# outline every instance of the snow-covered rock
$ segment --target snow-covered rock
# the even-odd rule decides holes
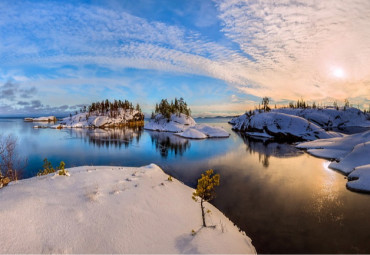
[[[176,133],[178,132],[182,132],[189,127],[197,125],[196,124],[196,123],[192,117],[186,115],[181,113],[180,116],[176,115],[177,114],[172,114],[170,120],[168,120],[161,114],[157,114],[154,119],[150,119],[144,126],[144,129],[156,131],[172,132]]]
[[[184,131],[185,132],[176,133],[176,135],[186,138],[197,139],[203,139],[207,138],[207,135],[206,135],[200,131],[194,128],[189,128]]]
[[[370,164],[370,141],[362,143],[360,143],[355,146],[352,151],[342,158],[341,158],[339,162],[335,162],[330,163],[329,167],[347,174],[351,172],[358,166],[369,164]]]
[[[227,132],[221,127],[212,126],[204,124],[198,124],[193,128],[203,133],[208,137],[213,138],[218,138],[229,137],[230,134]]]
[[[216,228],[202,228],[200,205],[191,199],[193,190],[175,179],[168,181],[167,176],[158,166],[152,164],[142,168],[106,167],[85,166],[68,169],[70,177],[51,174],[10,183],[7,187],[0,190],[0,236],[2,253],[145,253],[166,253],[170,254],[181,253],[256,253],[250,239],[217,209],[207,202],[204,206],[212,211],[206,217],[206,221],[209,225],[214,224]]]
[[[344,135],[343,137],[339,137],[328,139],[322,139],[314,141],[306,142],[298,144],[296,147],[300,149],[306,149],[308,153],[309,153],[315,156],[330,159],[334,159],[339,161],[352,152],[357,145],[369,142],[370,140],[370,130],[365,132],[351,135]]]
[[[358,127],[370,127],[370,121],[365,113],[360,110],[356,108],[348,108],[345,110],[342,108],[338,109],[331,107],[315,109],[310,108],[302,109],[283,108],[277,109],[273,109],[272,112],[278,112],[301,117],[326,129],[329,128],[341,128],[357,126]]]
[[[181,137],[196,139],[229,137],[230,134],[226,132],[223,128],[219,127],[214,127],[209,125],[203,124],[196,124],[193,118],[184,114],[177,115],[172,113],[170,120],[168,120],[163,116],[161,114],[157,114],[154,119],[150,119],[144,126],[144,129],[156,131],[168,132],[172,132]]]
[[[361,166],[370,165],[370,130],[365,132],[357,134],[349,135],[339,138],[325,139],[302,143],[296,146],[298,147],[296,148],[307,149],[307,152],[315,156],[331,159],[336,159],[329,164],[329,168],[337,170],[345,174],[350,174],[348,179],[355,178],[358,173],[353,173],[354,169],[362,169]],[[370,182],[364,170],[357,172],[362,174],[360,175],[365,177],[360,182],[362,187],[365,185],[370,191]],[[355,185],[361,185],[359,184],[348,184],[347,186],[351,188]]]
[[[271,136],[278,140],[291,141],[311,140],[336,137],[342,136],[341,134],[333,132],[328,132],[317,125],[303,118],[297,116],[276,112],[266,112],[258,113],[258,111],[250,116],[245,114],[233,119],[230,123],[234,123],[233,130],[248,132],[251,135],[263,136],[266,137]]]
[[[123,109],[119,109],[117,117],[111,117],[107,115],[98,115],[93,113],[89,115],[88,113],[79,113],[70,117],[64,118],[59,124],[51,126],[53,128],[99,128],[114,127],[118,127],[123,126],[135,121],[143,121],[143,114],[136,110]]]
[[[57,120],[55,116],[49,116],[45,117],[31,118],[24,118],[24,121],[29,122],[56,122]]]
[[[370,193],[370,164],[366,165],[365,165],[358,167],[356,167],[355,170],[348,175],[348,181],[346,185],[347,188],[354,191]]]

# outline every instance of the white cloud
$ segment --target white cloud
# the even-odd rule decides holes
[[[216,2],[224,25],[223,31],[229,38],[238,43],[241,49],[255,59],[255,63],[247,63],[245,71],[249,73],[249,78],[260,87],[238,86],[242,91],[256,95],[269,95],[277,99],[282,98],[302,96],[310,98],[324,98],[330,96],[340,98],[361,96],[369,99],[370,91],[370,71],[368,67],[370,63],[370,2],[366,0],[360,1],[345,0],[344,1],[260,1],[226,0]],[[339,66],[346,72],[346,77],[333,77],[331,69]]]
[[[328,97],[335,98],[355,98],[364,101],[369,98],[370,90],[370,2],[365,0],[361,1],[267,1],[217,0],[216,4],[225,35],[237,45],[240,49],[218,42],[186,28],[140,18],[123,11],[91,5],[48,3],[16,2],[9,4],[4,2],[0,3],[0,60],[0,73],[5,73],[2,69],[28,65],[59,68],[65,64],[81,65],[93,64],[118,70],[128,68],[149,69],[184,74],[202,75],[224,80],[240,92],[260,97],[268,95],[276,100],[304,97],[323,100]],[[61,79],[49,83],[57,87],[47,89],[62,92],[63,81],[72,84],[96,83],[104,80],[91,78],[87,72],[86,75]],[[45,82],[50,82],[44,77],[30,81],[25,78],[23,82],[35,85],[39,82],[46,88]],[[339,67],[346,73],[346,77],[333,77],[332,70]],[[215,22],[210,16],[210,20],[197,26],[209,26]],[[115,84],[118,80],[111,79],[106,84]],[[235,110],[235,106],[225,105]],[[23,79],[20,75],[17,80]]]

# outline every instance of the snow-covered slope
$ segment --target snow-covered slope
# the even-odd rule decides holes
[[[307,149],[307,152],[313,155],[320,157],[337,160],[329,163],[329,168],[337,170],[345,174],[349,174],[355,169],[370,164],[370,131],[357,134],[349,135],[339,138],[325,139],[302,143],[296,146],[300,149]],[[370,182],[365,176],[361,182],[361,187],[366,186],[369,191],[370,189]],[[362,176],[363,176],[368,174],[364,174],[365,170],[360,170]],[[355,173],[349,176],[355,177]]]
[[[151,119],[144,125],[144,129],[156,131],[171,132],[176,133],[176,135],[181,136],[186,138],[199,139],[219,137],[229,137],[230,134],[226,132],[223,128],[219,127],[214,127],[209,125],[203,124],[199,125],[195,122],[193,118],[184,114],[180,114],[180,116],[175,115],[177,114],[172,114],[169,121],[160,114],[157,114],[154,119]]]
[[[142,113],[136,110],[129,110],[119,109],[119,113],[118,113],[117,117],[111,117],[107,115],[109,114],[103,116],[94,114],[92,113],[89,117],[88,113],[79,113],[70,117],[67,117],[62,120],[60,124],[52,126],[54,128],[94,128],[117,127],[127,125],[131,121],[140,121],[144,119]]]
[[[206,208],[211,210],[206,219],[208,225],[215,225],[215,228],[202,228],[200,205],[191,199],[193,190],[176,180],[168,181],[167,176],[158,166],[152,164],[142,168],[102,167],[87,166],[68,169],[70,177],[56,175],[52,174],[19,181],[0,190],[0,241],[0,253],[256,253],[251,240],[218,210],[210,204],[206,203]],[[197,233],[192,235],[192,229]]]
[[[365,113],[360,110],[356,108],[347,108],[345,111],[342,107],[338,110],[332,107],[329,107],[321,109],[308,109],[297,109],[287,108],[273,109],[272,112],[277,112],[292,115],[298,116],[308,120],[324,128],[340,128],[357,126],[360,127],[370,127],[370,121]]]
[[[268,137],[271,136],[279,140],[289,141],[310,140],[342,136],[340,134],[333,132],[328,132],[315,124],[312,123],[303,118],[297,116],[276,112],[266,112],[258,113],[258,111],[250,116],[245,114],[233,119],[229,122],[234,124],[233,130],[244,131],[252,135]]]

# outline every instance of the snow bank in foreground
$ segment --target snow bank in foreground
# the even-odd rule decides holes
[[[176,135],[181,136],[186,138],[199,139],[221,137],[229,137],[230,134],[226,132],[223,128],[219,127],[215,127],[203,124],[198,125],[192,117],[181,114],[178,116],[172,113],[170,121],[169,121],[160,114],[157,114],[154,119],[149,120],[144,126],[144,129],[156,131],[170,132],[177,133]]]
[[[242,115],[237,118],[232,119],[229,123],[234,124],[233,129],[239,131],[247,132],[251,135],[268,137],[269,136],[279,140],[292,141],[313,140],[341,136],[341,134],[333,132],[327,132],[316,124],[312,123],[305,119],[297,116],[275,112],[264,112],[260,113],[256,112],[250,116],[246,114]]]
[[[217,228],[201,228],[201,220],[200,205],[191,199],[193,190],[176,180],[172,182],[167,181],[167,176],[157,165],[152,165],[140,168],[100,167],[87,166],[68,169],[71,177],[51,175],[22,180],[0,190],[0,239],[1,253],[8,253],[256,253],[251,240],[237,229],[223,214],[210,204],[206,203],[206,208],[212,211],[207,217],[208,224],[215,224]],[[194,236],[190,235],[193,228],[198,233]]]
[[[352,135],[348,135],[340,138],[325,139],[302,143],[296,146],[297,148],[306,149],[308,153],[313,154],[311,155],[337,160],[329,163],[329,168],[337,170],[345,174],[352,173],[348,176],[356,177],[357,173],[353,172],[354,170],[359,168],[362,166],[370,164],[370,130],[362,133]],[[370,179],[364,177],[361,181],[361,187],[366,187],[370,191]],[[365,170],[361,170],[360,172],[362,176],[368,176],[364,174]],[[352,187],[351,185],[347,184],[348,187]],[[360,191],[360,188],[356,189]]]

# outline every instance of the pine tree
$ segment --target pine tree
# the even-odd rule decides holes
[[[344,109],[345,111],[348,107],[349,109],[350,103],[349,105],[349,101],[350,100],[346,99],[344,101]]]
[[[195,191],[192,196],[193,200],[198,201],[198,198],[200,198],[200,202],[202,215],[203,227],[206,227],[204,206],[203,203],[207,201],[207,202],[215,198],[216,194],[215,189],[216,186],[219,186],[220,180],[220,175],[218,174],[213,174],[213,170],[212,169],[205,171],[205,174],[201,174],[201,178],[198,181],[197,187]]]
[[[141,109],[139,104],[136,105],[136,110],[139,112],[141,112]]]
[[[44,162],[43,167],[43,169],[39,171],[37,175],[39,176],[44,175],[51,173],[54,173],[55,171],[53,167],[52,166],[51,162],[48,161],[46,157],[43,161]]]
[[[262,102],[264,112],[266,112],[270,111],[270,107],[268,106],[270,101],[268,97],[263,97]]]

